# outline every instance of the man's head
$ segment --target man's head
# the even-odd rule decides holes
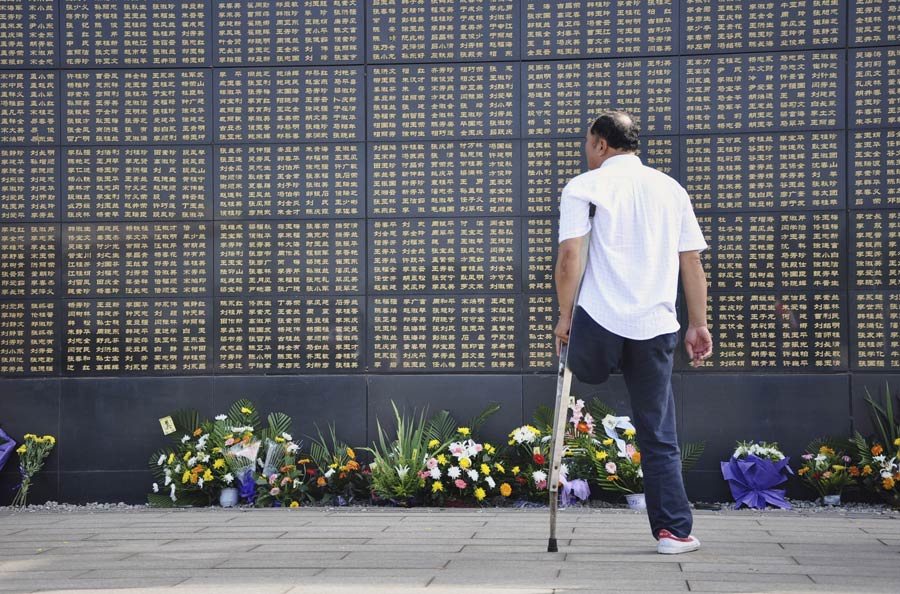
[[[604,161],[611,157],[619,154],[635,152],[638,148],[639,127],[637,123],[628,113],[618,110],[611,110],[600,115],[589,128],[586,135],[585,150],[589,169],[595,169],[601,166]]]

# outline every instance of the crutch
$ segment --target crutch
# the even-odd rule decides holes
[[[553,430],[550,441],[549,476],[548,488],[549,492],[550,526],[550,532],[547,552],[557,552],[556,524],[559,498],[558,487],[561,465],[564,449],[564,437],[567,420],[572,379],[572,373],[567,364],[567,359],[569,343],[563,343],[560,350],[558,377],[554,413]],[[586,267],[590,238],[589,234],[583,238],[583,244],[581,252],[581,267],[578,283],[573,302],[573,316],[574,320],[574,310],[577,306]],[[569,341],[572,338],[570,329]]]

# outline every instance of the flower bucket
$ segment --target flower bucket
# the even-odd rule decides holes
[[[841,494],[834,494],[832,495],[823,495],[823,501],[824,505],[829,506],[841,506]]]
[[[743,505],[759,509],[765,509],[767,504],[786,509],[792,509],[791,505],[785,500],[785,490],[774,488],[788,479],[788,474],[794,473],[788,465],[789,461],[787,457],[777,462],[751,454],[743,458],[732,457],[728,462],[721,462],[721,469],[723,476],[728,482],[731,491],[736,503],[733,509],[738,509]]]
[[[636,494],[626,494],[625,496],[628,509],[637,510],[645,510],[646,506],[645,493],[638,493]]]
[[[220,507],[226,508],[235,506],[238,502],[239,497],[237,488],[233,487],[227,487],[222,489],[219,498]]]

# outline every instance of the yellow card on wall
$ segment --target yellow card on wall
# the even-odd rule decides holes
[[[162,430],[165,435],[168,435],[175,432],[176,430],[173,420],[171,416],[167,416],[159,419]]]

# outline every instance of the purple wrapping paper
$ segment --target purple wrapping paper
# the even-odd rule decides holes
[[[2,470],[15,448],[17,443],[0,428],[0,437],[6,441],[0,445],[0,470]]]
[[[744,458],[732,458],[727,462],[721,462],[721,468],[723,476],[728,481],[735,503],[734,509],[738,509],[743,505],[759,509],[765,509],[767,503],[784,509],[792,509],[791,505],[785,499],[785,490],[774,488],[786,480],[788,474],[793,474],[787,457],[777,462],[761,458],[751,454]]]
[[[574,504],[578,500],[586,501],[590,494],[590,488],[588,482],[582,479],[577,479],[570,481],[562,479],[563,487],[560,493],[560,498],[561,506],[564,507]]]

